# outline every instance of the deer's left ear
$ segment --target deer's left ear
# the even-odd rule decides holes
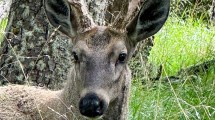
[[[142,6],[140,11],[137,15],[126,28],[128,33],[127,33],[130,40],[132,40],[132,43],[136,44],[136,43],[149,37],[153,35],[161,29],[167,19],[169,13],[170,5],[170,0],[146,0]]]
[[[74,37],[77,33],[78,26],[76,25],[80,24],[77,22],[77,19],[74,12],[71,8],[67,0],[44,0],[43,2],[46,14],[49,21],[55,28],[58,28],[59,26],[59,31],[60,31],[70,37]]]

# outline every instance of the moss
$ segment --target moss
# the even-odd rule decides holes
[[[16,79],[16,80],[21,82],[24,81],[24,76],[25,75],[21,74],[17,76]]]
[[[23,23],[20,19],[19,22],[18,20],[16,24],[17,26],[18,27],[19,27],[23,25]]]
[[[25,61],[25,57],[23,56],[17,56],[17,59],[22,63],[26,62]]]
[[[49,47],[43,47],[43,50],[42,50],[44,54],[48,54],[49,50],[50,51]]]
[[[36,24],[35,26],[34,24],[33,31],[39,33],[43,32],[43,28],[42,30],[40,26],[39,28]]]
[[[31,26],[35,26],[36,24],[35,18],[33,16],[32,18],[31,16],[29,25]]]
[[[34,43],[28,43],[27,46],[28,44],[28,48],[33,49],[35,47]]]
[[[31,69],[35,66],[35,62],[33,61],[32,60],[29,64],[29,68]]]
[[[24,37],[33,36],[33,31],[24,30],[26,31],[24,32],[24,34],[25,32]]]
[[[69,46],[67,38],[61,36],[57,33],[55,38],[53,40],[54,42],[50,44],[46,44],[49,37],[52,32],[53,32],[54,28],[48,24],[48,21],[44,13],[44,9],[41,9],[42,5],[42,1],[40,0],[31,1],[31,2],[24,0],[21,0],[14,2],[11,8],[9,17],[9,21],[11,21],[10,25],[8,25],[8,32],[12,32],[12,28],[16,28],[16,38],[12,34],[10,38],[13,49],[6,42],[2,42],[2,46],[6,46],[1,54],[5,54],[7,56],[2,56],[0,66],[5,69],[1,69],[0,74],[4,73],[4,77],[11,83],[19,83],[17,79],[23,80],[21,75],[19,74],[23,74],[20,65],[16,63],[18,63],[15,55],[21,56],[25,59],[22,63],[25,70],[25,74],[29,75],[28,80],[32,85],[36,85],[40,84],[42,86],[47,86],[50,88],[61,88],[62,84],[67,77],[67,71],[71,65],[70,58],[71,56],[69,52],[68,53]],[[2,79],[0,79],[0,83],[2,83]],[[16,54],[12,51],[14,50]],[[40,56],[40,58],[36,57]]]
[[[18,46],[15,46],[13,47],[14,51],[18,51],[18,49],[19,51]]]
[[[37,64],[38,65],[36,65],[38,70],[43,71],[46,67],[46,65],[44,61],[43,60],[39,60]]]
[[[29,17],[30,11],[30,10],[29,6],[24,5],[24,10],[22,16],[24,18]]]

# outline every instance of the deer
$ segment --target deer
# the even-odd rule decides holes
[[[71,120],[75,119],[79,120],[92,119],[117,120],[126,120],[128,116],[128,110],[131,82],[131,72],[128,66],[128,63],[131,58],[137,44],[139,42],[157,33],[162,27],[168,18],[170,6],[170,0],[146,0],[140,7],[136,15],[128,22],[126,18],[118,17],[119,19],[114,21],[113,25],[97,25],[90,16],[86,8],[74,0],[44,0],[44,8],[50,24],[63,34],[69,37],[73,46],[71,50],[74,66],[69,70],[67,82],[62,90],[53,91],[38,87],[23,85],[11,85],[0,87],[0,119],[8,120],[13,119],[28,120],[32,119],[53,120]],[[121,13],[122,15],[127,14],[128,10]]]

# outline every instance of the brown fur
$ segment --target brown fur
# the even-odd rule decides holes
[[[127,118],[128,103],[131,74],[127,64],[124,64],[120,69],[122,71],[116,74],[118,77],[114,79],[110,79],[107,75],[105,78],[103,76],[110,74],[113,76],[113,72],[106,72],[107,68],[102,67],[106,63],[108,59],[100,59],[103,58],[107,58],[108,54],[115,60],[120,52],[125,49],[130,51],[129,46],[126,42],[118,38],[124,38],[122,33],[114,32],[105,27],[99,27],[88,32],[88,34],[83,34],[76,38],[77,40],[74,47],[75,51],[81,51],[86,57],[92,55],[94,56],[88,58],[90,63],[87,68],[82,71],[78,68],[79,64],[75,64],[74,68],[71,68],[68,78],[68,80],[63,90],[57,91],[51,91],[43,88],[24,85],[13,85],[2,87],[0,87],[0,119],[7,120],[14,119],[14,118],[22,120],[22,119],[29,120],[33,119],[54,120],[65,119],[72,120],[77,118],[79,120],[84,120],[85,118],[80,113],[78,104],[81,98],[82,97],[89,92],[94,92],[103,99],[106,100],[109,105],[108,108],[103,117],[103,119],[108,120],[123,120]],[[80,73],[85,74],[83,73],[92,73],[87,76],[86,82]],[[80,84],[84,81],[89,85],[89,87],[85,87]],[[101,79],[96,80],[96,78],[101,78]],[[96,84],[91,84],[92,81]],[[114,54],[111,52],[115,50]],[[95,66],[91,66],[92,63]],[[95,78],[94,80],[90,78]],[[97,42],[97,44],[93,43]],[[109,91],[108,93],[105,91]]]
[[[41,118],[38,111],[42,105],[47,103],[47,101],[49,101],[55,97],[57,92],[46,90],[42,88],[33,87],[18,85],[8,85],[10,86],[1,87],[0,92],[0,120],[12,120],[15,118],[18,120],[29,120],[34,118],[35,119],[41,119]],[[34,115],[37,114],[39,115]]]
[[[162,27],[166,20],[169,12],[170,2],[169,0],[147,0],[141,8],[140,11],[133,21],[123,30],[116,30],[103,26],[92,25],[86,18],[79,24],[80,17],[82,12],[78,9],[81,5],[71,1],[69,2],[65,0],[45,0],[44,3],[47,16],[51,24],[69,37],[71,37],[73,45],[72,51],[74,56],[74,68],[72,68],[68,74],[68,80],[63,90],[57,91],[52,91],[34,87],[16,85],[14,86],[0,87],[0,119],[7,120],[19,119],[32,120],[30,119],[57,120],[65,119],[72,120],[74,119],[81,120],[87,119],[83,115],[90,117],[101,117],[105,120],[126,120],[128,111],[128,101],[131,82],[131,73],[127,63],[131,57],[137,43],[142,40],[154,34]],[[93,96],[94,93],[94,100],[88,97],[85,105],[80,109],[88,112],[90,114],[84,114],[79,112],[80,102],[88,95]],[[72,13],[71,9],[75,10],[74,3],[79,11],[79,12]],[[84,32],[80,32],[79,28],[85,29]],[[98,111],[103,113],[97,115]],[[92,103],[93,100],[99,103]],[[80,26],[83,22],[85,26]],[[102,100],[104,104],[100,104]],[[96,115],[92,112],[97,112]],[[95,109],[91,107],[98,107]]]
[[[31,119],[40,120],[67,120],[74,120],[72,119],[82,120],[87,119],[80,115],[77,104],[80,96],[74,88],[76,87],[74,80],[72,75],[74,69],[71,69],[69,80],[64,89],[59,91],[51,91],[40,87],[36,87],[24,85],[11,85],[3,87],[0,87],[0,120],[33,120]],[[103,117],[103,119],[108,120],[123,120],[127,118],[128,102],[130,83],[130,72],[127,68],[128,71],[122,75],[124,80],[123,84],[122,89],[117,88],[122,92],[116,100],[112,101],[107,112]]]

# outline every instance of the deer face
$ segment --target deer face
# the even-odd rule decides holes
[[[117,98],[122,92],[123,86],[125,83],[125,79],[129,79],[130,73],[127,64],[128,61],[131,57],[136,44],[140,41],[154,34],[162,27],[166,20],[168,15],[169,9],[169,0],[149,0],[144,3],[136,17],[130,22],[124,30],[116,30],[110,27],[100,26],[95,25],[90,19],[85,19],[87,15],[81,14],[80,9],[74,8],[68,1],[64,0],[44,0],[45,8],[47,16],[50,22],[54,27],[59,28],[60,31],[70,37],[72,40],[73,45],[72,52],[75,65],[76,82],[78,91],[80,95],[79,108],[80,113],[85,116],[90,117],[98,117],[103,115],[108,108],[109,104]],[[80,32],[83,27],[90,26],[87,30]],[[85,23],[89,23],[87,26]]]
[[[130,48],[129,44],[125,41],[126,37],[124,34],[115,32],[111,30],[106,27],[97,27],[91,30],[86,33],[78,35],[75,39],[74,46],[72,51],[73,57],[74,55],[75,69],[78,77],[76,81],[81,97],[79,104],[79,108],[81,113],[86,116],[91,117],[99,116],[103,114],[106,110],[108,108],[109,102],[113,101],[119,94],[121,90],[124,81],[124,73],[127,73],[126,68],[130,53]]]

